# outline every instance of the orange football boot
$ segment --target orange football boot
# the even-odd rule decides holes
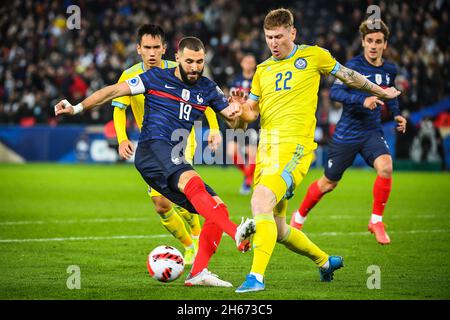
[[[369,231],[374,234],[375,234],[377,242],[383,245],[386,245],[390,243],[390,239],[388,235],[385,230],[385,226],[383,222],[378,222],[374,224],[375,223],[370,222],[368,226],[368,231]]]

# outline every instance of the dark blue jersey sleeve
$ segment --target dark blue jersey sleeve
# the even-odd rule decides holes
[[[213,83],[212,84],[211,95],[209,101],[209,107],[211,107],[217,113],[228,107],[228,100],[223,92],[217,84]]]
[[[386,105],[387,105],[391,113],[394,117],[401,114],[400,113],[399,102],[397,98],[393,99],[386,101]],[[397,74],[397,70],[395,67],[395,72],[391,74],[392,81],[391,83],[395,85],[395,79]]]
[[[153,69],[150,69],[145,72],[138,75],[141,79],[146,91],[150,89],[151,85],[151,84],[155,82],[155,77]]]

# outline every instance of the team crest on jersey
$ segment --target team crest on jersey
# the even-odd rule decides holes
[[[331,168],[333,165],[333,159],[329,159],[328,162],[328,168]]]
[[[182,99],[185,101],[189,101],[190,95],[190,91],[186,89],[183,89],[182,92]]]
[[[380,74],[375,74],[375,80],[378,86],[379,85],[382,83],[382,75]]]
[[[138,85],[140,81],[140,79],[138,75],[137,77],[135,77],[129,80],[128,83],[132,86],[134,87]]]
[[[196,99],[197,97],[197,101],[199,104],[203,103],[204,99],[201,97],[201,93],[199,93],[198,95],[197,93]]]
[[[307,61],[303,58],[298,58],[295,62],[294,64],[297,69],[302,70],[306,68],[307,66]]]

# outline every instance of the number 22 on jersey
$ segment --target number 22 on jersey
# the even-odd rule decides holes
[[[288,81],[292,79],[292,72],[290,71],[288,71],[283,74],[284,73],[277,73],[275,77],[276,77],[275,86],[275,91],[286,90],[288,90],[292,88],[289,86],[288,85]]]

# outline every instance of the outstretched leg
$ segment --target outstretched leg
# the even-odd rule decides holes
[[[298,210],[293,213],[291,218],[290,225],[299,230],[301,230],[309,212],[321,199],[323,195],[334,190],[338,183],[338,181],[333,181],[324,176],[321,177],[321,178],[313,182],[309,187],[307,193],[300,206]]]

